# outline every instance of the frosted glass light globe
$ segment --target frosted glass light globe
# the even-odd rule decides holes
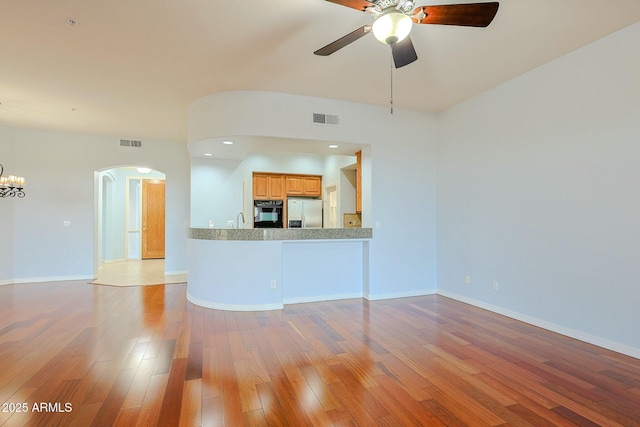
[[[372,30],[376,39],[385,44],[392,45],[401,41],[409,35],[412,25],[412,21],[410,17],[394,9],[384,13],[375,20],[372,27]]]

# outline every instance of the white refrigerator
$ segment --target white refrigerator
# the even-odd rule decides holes
[[[319,199],[297,198],[287,198],[287,224],[288,228],[323,228],[323,201]]]

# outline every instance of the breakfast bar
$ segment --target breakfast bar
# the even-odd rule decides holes
[[[285,304],[363,297],[363,291],[368,284],[368,263],[369,243],[372,237],[372,228],[269,229],[235,229],[189,228],[187,232],[188,242],[188,270],[187,299],[194,304],[209,308],[236,311],[254,311],[282,309]]]

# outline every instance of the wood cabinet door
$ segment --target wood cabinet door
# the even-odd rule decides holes
[[[286,195],[303,195],[304,186],[303,177],[301,176],[286,176],[285,184],[286,190]]]
[[[253,199],[269,199],[269,176],[265,174],[253,174]]]
[[[284,175],[269,175],[269,199],[285,199],[285,194]]]
[[[306,196],[320,197],[322,191],[321,176],[310,176],[304,177],[303,184],[304,182],[303,194]]]

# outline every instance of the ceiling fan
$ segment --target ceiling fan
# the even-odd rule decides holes
[[[390,45],[394,62],[396,68],[400,68],[417,60],[417,55],[409,35],[413,23],[481,27],[486,27],[491,23],[497,12],[499,6],[498,2],[439,5],[437,6],[423,6],[415,7],[414,0],[326,0],[333,3],[359,10],[368,13],[374,18],[374,22],[363,26],[314,52],[316,55],[327,56],[355,41],[371,32],[380,42]]]

